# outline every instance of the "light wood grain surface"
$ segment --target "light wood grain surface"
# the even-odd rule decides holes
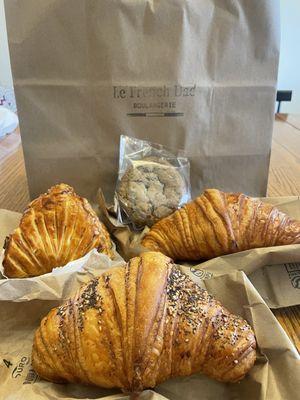
[[[287,116],[280,114],[276,117],[274,126],[271,155],[268,188],[268,196],[275,196],[300,195],[300,116],[292,115]]]
[[[22,212],[28,203],[29,197],[26,174],[22,149],[19,131],[18,130],[11,135],[6,137],[0,141],[0,208],[2,208]]]
[[[300,115],[291,115],[277,114],[274,125],[270,166],[268,186],[268,196],[284,196],[293,195],[300,196]],[[296,307],[281,308],[273,311],[276,317],[290,337],[300,353],[300,306],[294,306]]]
[[[284,196],[295,195],[300,196],[300,115],[290,115],[278,114],[275,119],[271,154],[269,180],[268,187],[268,196]],[[0,141],[0,208],[22,212],[29,201],[29,196],[23,155],[19,132],[17,131],[11,135],[6,137]],[[283,308],[273,311],[276,317],[295,345],[300,353],[300,306]]]

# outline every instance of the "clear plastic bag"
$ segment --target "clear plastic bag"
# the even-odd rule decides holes
[[[151,226],[160,219],[169,215],[181,206],[190,200],[190,167],[189,160],[185,157],[175,155],[162,145],[139,139],[121,135],[120,140],[119,167],[118,181],[115,193],[115,204],[118,216],[118,220],[124,224],[131,224],[134,229],[140,229],[146,226]]]

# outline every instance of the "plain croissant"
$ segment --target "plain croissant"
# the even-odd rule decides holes
[[[142,241],[142,245],[151,250],[159,251],[175,260],[193,260],[208,259],[218,256],[255,248],[293,244],[300,243],[300,222],[292,219],[272,205],[260,201],[239,193],[225,193],[215,189],[210,189],[169,216],[162,219],[154,225]]]
[[[79,382],[107,388],[119,387],[125,392],[138,392],[146,388],[151,388],[171,377],[184,376],[199,372],[223,382],[235,382],[241,380],[254,364],[256,357],[256,341],[253,331],[245,320],[232,314],[210,295],[193,282],[175,266],[169,258],[157,252],[147,252],[138,257],[131,259],[128,264],[108,271],[98,278],[94,279],[80,289],[75,296],[59,307],[52,309],[42,321],[35,335],[32,356],[33,367],[41,377],[53,382]]]
[[[5,245],[5,253],[3,262],[4,272],[7,277],[14,278],[20,278],[39,275],[49,272],[56,267],[62,266],[72,260],[78,259],[94,248],[112,257],[112,244],[108,233],[105,227],[99,220],[87,200],[77,195],[71,187],[65,184],[61,184],[53,187],[47,192],[31,202],[22,217],[18,228],[7,239]]]

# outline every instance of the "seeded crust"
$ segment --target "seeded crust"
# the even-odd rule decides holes
[[[35,335],[32,356],[33,367],[40,377],[55,382],[79,382],[107,388],[117,387],[128,393],[136,393],[148,388],[152,388],[170,378],[201,373],[223,382],[235,382],[243,379],[256,361],[256,340],[252,328],[244,319],[231,313],[217,300],[196,284],[175,265],[172,260],[158,252],[148,252],[130,260],[126,265],[111,269],[83,286],[76,295],[61,306],[52,310],[42,321]]]
[[[180,206],[182,198],[185,192],[185,184],[183,179],[175,167],[165,160],[155,157],[146,157],[142,160],[129,167],[121,179],[119,187],[117,191],[118,199],[122,208],[134,224],[138,226],[142,226],[146,225],[151,226],[157,221],[164,217],[169,215]]]

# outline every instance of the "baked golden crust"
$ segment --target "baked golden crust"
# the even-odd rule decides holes
[[[266,247],[300,243],[300,221],[295,221],[273,206],[239,193],[225,193],[215,189],[208,189],[200,196],[172,214],[156,223],[142,241],[142,245],[151,250],[160,251],[164,254],[176,260],[195,260],[208,259],[222,255],[233,253],[254,248]]]
[[[31,202],[25,211],[18,227],[6,240],[3,264],[5,275],[11,278],[20,278],[39,275],[49,272],[56,267],[62,266],[72,260],[78,259],[94,248],[105,254],[112,256],[112,244],[108,233],[105,227],[99,220],[87,200],[77,195],[71,187],[65,184],[60,184],[53,187],[47,192]]]
[[[256,357],[256,341],[253,331],[246,321],[232,314],[204,290],[194,283],[174,265],[168,257],[156,252],[148,252],[132,259],[125,266],[109,270],[100,277],[93,280],[79,290],[76,295],[61,306],[53,309],[42,321],[35,335],[32,354],[33,367],[42,378],[55,382],[78,382],[96,385],[107,388],[117,387],[126,392],[138,392],[144,389],[153,387],[171,377],[191,375],[196,372],[202,372],[211,377],[224,382],[233,382],[241,380],[254,364]]]

